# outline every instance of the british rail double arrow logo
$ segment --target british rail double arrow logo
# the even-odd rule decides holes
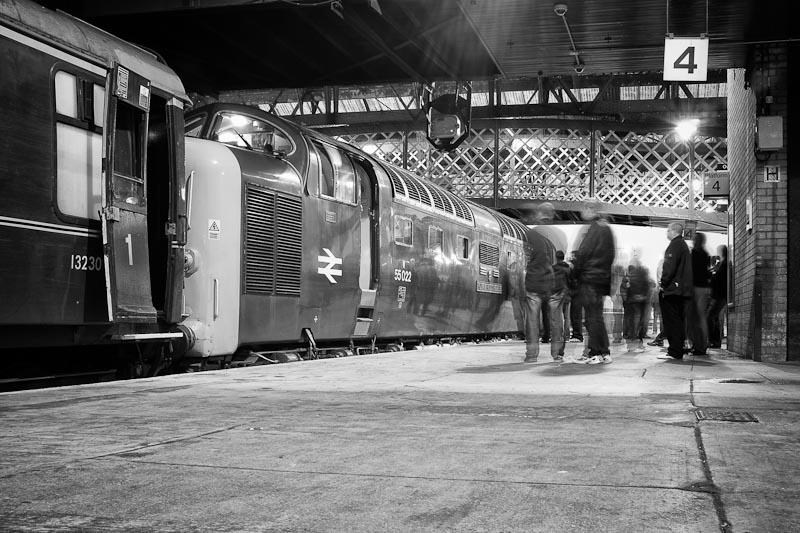
[[[318,273],[326,276],[330,283],[336,284],[337,282],[333,276],[342,276],[342,269],[333,267],[342,264],[342,258],[335,257],[331,251],[327,248],[323,248],[323,252],[327,255],[319,255],[317,260],[321,263],[325,263],[324,267],[318,267]]]

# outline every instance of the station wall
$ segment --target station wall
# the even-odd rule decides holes
[[[790,179],[787,164],[788,97],[787,74],[788,65],[787,44],[773,43],[751,47],[752,68],[728,70],[728,161],[731,178],[729,215],[732,227],[730,253],[733,289],[729,296],[729,324],[728,349],[743,356],[765,361],[782,361],[800,356],[788,350],[789,335],[787,317],[789,295],[787,278],[789,239],[788,220],[788,183]],[[782,124],[782,147],[775,150],[762,150],[758,145],[758,117],[779,117]]]

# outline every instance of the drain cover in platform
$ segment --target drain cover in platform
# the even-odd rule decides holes
[[[758,419],[750,413],[741,411],[735,411],[715,409],[698,409],[695,413],[697,420],[701,421],[705,420],[716,421],[741,422],[752,422],[759,423]]]

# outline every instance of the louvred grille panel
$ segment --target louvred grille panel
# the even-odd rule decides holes
[[[255,186],[247,185],[245,196],[245,233],[244,290],[245,294],[260,294],[300,296],[300,287],[302,248],[302,208],[300,199],[281,196]]]

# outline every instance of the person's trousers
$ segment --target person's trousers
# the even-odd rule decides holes
[[[643,347],[643,339],[647,331],[648,317],[646,317],[646,311],[649,304],[647,301],[642,301],[638,302],[630,302],[626,304],[626,313],[630,314],[629,323],[629,328],[626,332],[626,337],[629,346]]]
[[[723,331],[721,317],[722,312],[727,303],[726,299],[712,299],[709,308],[708,322],[709,334],[709,345],[714,346],[721,346],[722,336]]]
[[[690,338],[692,342],[693,351],[702,353],[706,351],[708,343],[709,332],[708,329],[708,314],[710,299],[710,287],[694,287],[693,304],[690,308],[689,318],[688,316]]]
[[[576,293],[572,298],[570,309],[570,319],[572,330],[572,337],[583,340],[583,307],[580,298],[579,293]]]
[[[656,336],[654,340],[655,342],[662,341],[666,338],[664,321],[663,308],[663,292],[659,291],[658,294],[658,321],[655,320],[656,316],[655,310],[654,313],[654,333],[658,327],[659,328]]]
[[[539,327],[543,306],[547,306],[549,315],[550,347],[551,356],[556,357],[563,356],[564,348],[563,309],[562,311],[563,291],[550,295],[531,292],[526,292],[526,358],[536,358],[539,354],[539,339],[540,331]]]
[[[673,357],[680,358],[683,356],[683,351],[685,340],[685,331],[686,325],[685,317],[687,306],[687,302],[691,299],[676,295],[664,295],[662,299],[661,308],[664,325],[664,330],[668,344],[668,355]]]
[[[554,357],[563,357],[567,331],[564,314],[564,300],[568,298],[565,291],[562,290],[551,295],[548,301],[550,324],[550,341],[551,355]]]
[[[580,289],[580,296],[586,316],[586,326],[588,334],[588,341],[587,346],[590,356],[610,353],[608,335],[603,316],[603,304],[604,296],[598,286],[587,284],[583,284]]]

